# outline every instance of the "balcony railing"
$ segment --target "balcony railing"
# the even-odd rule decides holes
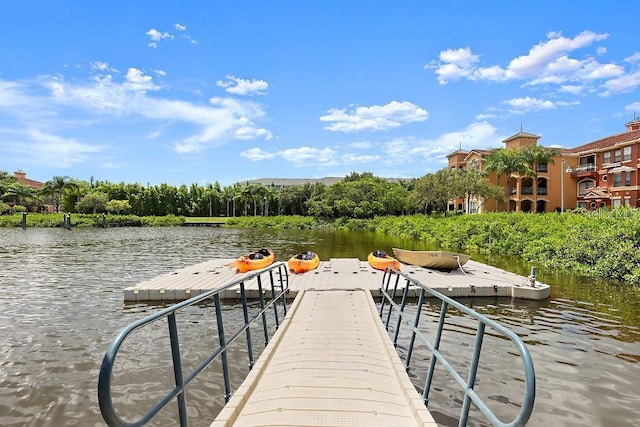
[[[592,163],[588,163],[590,164],[583,164],[579,165],[575,168],[575,172],[578,173],[589,172],[593,172],[597,170],[596,165]]]
[[[520,193],[522,195],[532,195],[533,193],[533,187],[522,187]],[[540,195],[547,195],[547,188],[543,187],[539,187],[537,190],[537,194]],[[514,189],[513,191],[512,189],[512,194],[516,194],[516,189]]]

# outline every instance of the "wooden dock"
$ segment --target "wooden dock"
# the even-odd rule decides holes
[[[454,298],[469,297],[506,297],[537,300],[549,298],[550,292],[549,285],[537,282],[535,287],[530,286],[527,278],[504,270],[474,261],[469,261],[464,267],[464,271],[443,272],[402,264],[401,271],[440,293]],[[172,302],[184,300],[233,281],[239,277],[231,266],[233,259],[214,259],[158,276],[124,289],[124,300],[128,302],[141,301],[163,301]],[[367,262],[352,258],[334,258],[328,261],[322,261],[317,269],[303,274],[291,274],[289,279],[290,295],[293,299],[301,290],[356,289],[368,290],[375,297],[380,295],[383,272],[370,267]],[[222,292],[221,297],[225,299],[236,299],[240,298],[238,289],[232,289]],[[250,281],[245,284],[249,298],[257,297],[257,284]]]

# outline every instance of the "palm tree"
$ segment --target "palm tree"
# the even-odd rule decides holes
[[[484,170],[491,172],[495,172],[496,176],[496,184],[500,186],[500,180],[501,176],[507,172],[506,150],[501,148],[492,151],[487,157],[483,158]],[[499,210],[499,200],[496,200],[496,210]],[[509,183],[508,182],[509,178],[507,176],[507,188]],[[508,193],[507,195],[507,201],[508,199]]]
[[[8,185],[5,192],[2,195],[2,199],[12,199],[14,205],[25,205],[28,203],[28,199],[32,197],[34,193],[32,188],[24,184],[17,182],[15,182]]]
[[[549,163],[553,164],[554,162],[553,157],[558,154],[558,150],[551,148],[544,147],[536,145],[531,145],[526,147],[521,153],[528,167],[527,175],[533,179],[533,188],[535,212],[538,212],[538,208],[537,204],[538,200],[538,170],[540,165],[545,165]]]
[[[42,193],[46,195],[52,196],[55,207],[56,213],[58,213],[61,202],[62,195],[65,189],[66,188],[72,185],[70,178],[67,176],[54,176],[51,180],[46,182],[41,189]]]
[[[522,152],[510,149],[497,149],[484,159],[485,169],[496,173],[498,186],[499,184],[499,179],[502,174],[505,174],[507,179],[506,186],[507,211],[510,212],[510,206],[509,199],[511,192],[510,178],[517,173],[523,175],[529,174],[529,167]]]
[[[234,187],[232,186],[227,186],[222,189],[222,193],[221,194],[222,200],[224,200],[226,205],[226,216],[229,217],[230,215],[230,204],[234,197]]]

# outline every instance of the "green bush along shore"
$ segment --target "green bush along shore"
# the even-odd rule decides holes
[[[418,240],[434,248],[462,251],[478,251],[501,255],[520,256],[526,261],[542,267],[570,269],[581,275],[599,276],[632,283],[640,284],[640,212],[628,209],[617,209],[583,213],[567,213],[563,214],[487,213],[479,215],[456,215],[452,216],[434,215],[387,216],[370,219],[347,219],[343,218],[328,222],[309,217],[294,216],[230,218],[227,225],[234,227],[261,227],[315,229],[322,228],[373,231]]]
[[[227,227],[246,228],[317,229],[343,229],[353,231],[372,231],[416,240],[434,248],[461,251],[478,251],[492,254],[516,256],[541,267],[569,269],[579,274],[604,277],[640,285],[640,212],[625,208],[584,213],[567,213],[561,214],[487,213],[479,215],[460,215],[446,216],[439,214],[429,215],[387,216],[370,219],[354,219],[342,218],[331,221],[307,216],[260,216],[223,218]],[[158,216],[140,217],[132,215],[106,215],[106,221],[109,226],[178,226],[190,219],[179,216]],[[27,227],[64,227],[63,214],[38,214],[28,213],[27,218]],[[103,225],[103,215],[81,215],[73,214],[72,227],[99,227]],[[0,216],[0,227],[21,227],[22,214]]]
[[[83,228],[90,227],[102,227],[105,220],[108,227],[109,226],[178,226],[184,224],[186,218],[171,215],[163,216],[146,216],[142,217],[134,215],[113,215],[109,214],[103,219],[102,214],[71,214],[71,226]],[[64,214],[60,213],[43,214],[33,213],[28,213],[26,217],[26,225],[28,228],[33,227],[41,227],[64,228]],[[22,227],[22,213],[10,215],[0,215],[0,227]]]

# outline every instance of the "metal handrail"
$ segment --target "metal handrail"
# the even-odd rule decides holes
[[[225,388],[225,403],[232,396],[226,350],[244,331],[246,335],[250,370],[254,364],[250,325],[258,318],[262,319],[265,342],[265,347],[269,341],[265,312],[272,306],[275,314],[275,329],[277,330],[280,324],[276,302],[282,299],[283,317],[287,314],[286,295],[289,289],[289,277],[286,263],[277,263],[265,269],[248,274],[229,283],[176,304],[132,323],[120,331],[108,347],[101,366],[98,384],[99,405],[103,418],[108,425],[117,427],[142,426],[148,422],[173,399],[177,398],[180,426],[186,427],[188,423],[185,394],[185,387],[205,368],[219,356],[221,356]],[[175,387],[140,419],[132,423],[126,422],[119,417],[114,407],[111,394],[111,379],[114,362],[120,348],[126,339],[132,332],[156,322],[167,317],[170,338]],[[176,314],[183,309],[212,298],[214,301],[219,342],[219,346],[198,366],[189,374],[185,376],[182,372],[182,362],[177,331]],[[245,323],[229,336],[225,333],[221,310],[220,293],[239,285]],[[255,278],[258,285],[258,294],[260,310],[249,316],[245,283]],[[262,276],[268,276],[271,292],[271,300],[264,302]]]
[[[503,427],[511,427],[524,426],[528,420],[532,412],[535,399],[535,372],[531,356],[525,344],[519,336],[505,327],[450,298],[426,286],[416,279],[390,267],[384,273],[381,289],[383,298],[380,307],[380,317],[384,322],[383,315],[386,300],[390,305],[386,318],[385,325],[388,331],[392,309],[396,309],[398,313],[397,323],[393,342],[396,347],[402,320],[412,328],[411,337],[405,362],[405,369],[409,368],[416,337],[420,339],[432,353],[422,397],[424,403],[428,406],[430,389],[435,369],[436,360],[440,362],[464,391],[464,398],[459,421],[459,427],[466,426],[471,402],[476,405],[494,426]],[[495,415],[475,392],[474,388],[482,344],[486,325],[507,338],[514,343],[523,361],[525,378],[525,389],[523,403],[518,414],[511,422],[505,423],[498,419]],[[478,322],[472,359],[467,380],[463,379],[439,350],[440,342],[444,327],[448,306],[452,306],[479,321]],[[426,296],[437,298],[442,301],[438,326],[433,344],[418,328],[420,315],[424,301]],[[412,284],[420,289],[415,316],[412,318],[404,312],[407,302],[409,288]],[[405,280],[401,303],[395,302],[401,276]],[[389,288],[392,276],[396,278],[393,290],[389,294]]]

